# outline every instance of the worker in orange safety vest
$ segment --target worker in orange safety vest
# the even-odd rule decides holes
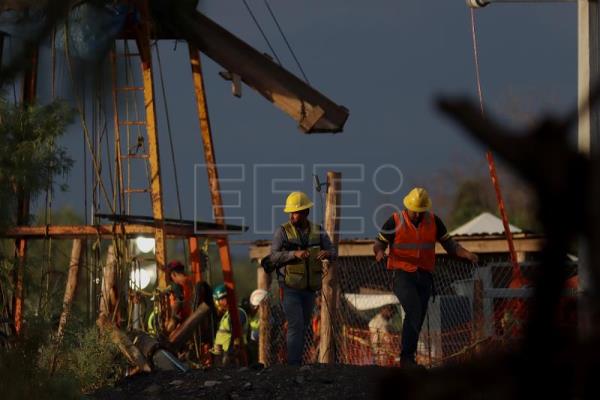
[[[433,290],[433,280],[432,273],[435,267],[435,247],[436,241],[441,243],[448,254],[468,260],[473,263],[478,262],[478,257],[461,246],[450,237],[441,219],[430,211],[432,204],[426,189],[416,187],[403,198],[404,210],[393,214],[383,225],[373,247],[376,261],[380,263],[385,257],[385,252],[388,247],[387,269],[393,271],[393,289],[405,313],[402,332],[400,362],[403,367],[417,366],[415,358],[420,331],[426,314],[429,300]]]

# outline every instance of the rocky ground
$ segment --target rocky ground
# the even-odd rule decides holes
[[[116,387],[102,389],[90,395],[91,399],[115,400],[126,399],[221,399],[286,399],[309,399],[313,400],[328,399],[372,399],[378,397],[381,379],[389,374],[389,369],[372,366],[333,366],[315,365],[300,367],[292,367],[280,365],[264,369],[227,367],[191,371],[186,373],[164,372],[138,375],[124,379]]]

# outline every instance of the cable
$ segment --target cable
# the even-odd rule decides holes
[[[279,65],[282,65],[282,62],[280,60],[271,44],[266,35],[255,16],[251,9],[246,0],[242,0],[248,11],[254,22],[264,39],[273,54],[277,61]]]
[[[71,61],[69,52],[68,31],[68,23],[65,21],[65,52],[68,68],[74,89],[74,94],[82,125],[84,136],[88,147],[91,153],[91,157],[95,173],[101,190],[105,197],[108,206],[114,215],[115,211],[112,206],[110,199],[102,181],[100,170],[96,156],[92,150],[91,152],[92,147],[89,136],[89,133],[84,112],[86,111],[82,107],[81,100],[76,89],[77,86],[73,74],[73,67]]]
[[[495,191],[499,210],[508,244],[513,270],[513,279],[517,279],[521,277],[521,273],[514,246],[512,235],[510,228],[503,198],[492,152],[489,149],[486,153],[490,175]],[[483,94],[481,82],[479,58],[475,15],[475,11],[471,7],[470,14],[471,28],[477,89],[480,105],[481,115],[485,118]]]
[[[298,67],[306,83],[310,85],[310,83],[296,55],[286,37],[280,25],[269,4],[267,0],[263,0],[269,12],[279,31],[290,52]]]
[[[163,100],[163,104],[165,112],[168,135],[169,138],[170,152],[173,168],[175,183],[179,219],[183,219],[182,214],[182,208],[176,161],[175,156],[170,118],[167,99],[160,53],[158,45],[158,41],[156,41],[154,46],[156,51],[160,82],[161,84],[161,89]],[[184,257],[185,263],[188,264],[188,253],[186,247],[186,241],[184,237],[182,240]]]

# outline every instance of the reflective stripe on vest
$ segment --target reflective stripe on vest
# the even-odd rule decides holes
[[[394,241],[390,246],[390,252],[388,260],[388,269],[400,269],[409,272],[413,272],[420,268],[429,271],[433,271],[435,264],[435,250],[436,234],[437,230],[433,213],[425,213],[418,227],[415,227],[410,219],[406,210],[400,214],[395,212],[393,215],[396,227]]]
[[[319,290],[321,286],[322,272],[322,261],[315,259],[321,249],[321,231],[320,226],[309,221],[309,232],[307,242],[302,242],[300,234],[292,223],[288,222],[282,226],[286,234],[288,243],[296,250],[309,250],[310,256],[308,260],[293,261],[286,266],[284,280],[286,286],[295,289]]]
[[[227,352],[231,348],[232,336],[231,323],[228,310],[223,316],[220,321],[217,333],[216,334],[214,342],[215,346],[221,344],[223,351]],[[247,341],[246,338],[248,331],[248,319],[246,314],[243,309],[239,308],[240,319],[242,323],[242,336],[245,345]]]
[[[392,244],[393,249],[394,248],[401,249],[434,249],[435,247],[435,243],[401,243],[399,244]]]

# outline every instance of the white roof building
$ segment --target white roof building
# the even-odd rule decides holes
[[[450,232],[450,236],[488,235],[504,235],[504,229],[502,220],[488,212],[484,212],[466,223]],[[509,224],[510,231],[513,233],[521,233],[522,229]]]

